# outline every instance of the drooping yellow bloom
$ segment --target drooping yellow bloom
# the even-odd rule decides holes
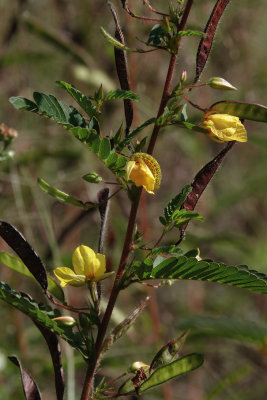
[[[210,111],[204,115],[204,120],[201,126],[209,131],[209,135],[211,139],[217,142],[233,141],[246,142],[247,140],[247,133],[245,128],[238,117],[226,114],[217,114]]]
[[[113,272],[109,273],[105,273],[106,269],[106,262],[104,254],[95,253],[91,248],[87,246],[82,245],[77,247],[72,256],[72,263],[75,271],[67,267],[59,267],[54,270],[54,273],[59,280],[61,281],[60,284],[63,287],[70,285],[71,286],[82,286],[89,282],[96,282],[104,279],[111,275]]]
[[[135,184],[137,186],[143,186],[148,193],[154,194],[154,190],[156,190],[159,188],[161,180],[161,170],[159,165],[157,161],[151,156],[145,153],[136,153],[131,157],[131,161],[128,162],[126,166],[126,179],[127,181],[131,179]]]

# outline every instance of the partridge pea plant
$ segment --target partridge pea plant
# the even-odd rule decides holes
[[[38,282],[46,300],[46,304],[39,304],[27,294],[14,291],[6,283],[0,282],[0,298],[30,317],[46,340],[54,367],[56,398],[60,400],[64,398],[64,379],[58,338],[62,339],[79,353],[84,363],[84,380],[81,389],[81,400],[139,396],[147,390],[200,367],[204,359],[203,354],[193,353],[180,356],[180,350],[189,332],[181,332],[157,352],[149,365],[135,357],[127,370],[122,370],[119,376],[111,381],[104,377],[100,381],[101,361],[106,353],[120,337],[126,333],[149,302],[149,298],[143,299],[130,315],[111,330],[110,326],[111,318],[121,292],[133,285],[142,283],[157,288],[179,279],[216,282],[267,294],[267,276],[243,265],[229,265],[210,259],[201,259],[197,248],[184,252],[183,245],[186,229],[191,220],[202,221],[202,216],[194,210],[199,199],[229,151],[240,141],[240,146],[247,146],[246,120],[267,122],[267,108],[261,105],[237,101],[224,100],[208,105],[204,108],[190,100],[193,91],[201,91],[203,86],[219,91],[237,90],[233,85],[220,77],[213,77],[201,83],[201,75],[209,56],[217,26],[226,7],[231,0],[214,0],[214,6],[204,31],[190,29],[190,13],[194,6],[194,0],[175,0],[168,6],[163,2],[164,12],[155,10],[148,0],[144,1],[147,17],[136,15],[126,0],[121,0],[121,7],[136,24],[147,24],[150,28],[149,37],[135,48],[128,47],[114,5],[108,1],[107,5],[114,19],[115,33],[110,33],[102,27],[103,38],[114,48],[115,64],[121,88],[105,93],[101,85],[92,95],[84,94],[70,83],[58,80],[57,85],[73,98],[82,112],[49,94],[34,92],[32,100],[22,97],[11,97],[10,102],[16,109],[29,111],[58,124],[96,156],[103,168],[113,174],[114,182],[105,182],[106,178],[91,170],[81,178],[90,184],[106,185],[99,190],[97,203],[90,200],[84,202],[72,195],[59,190],[40,178],[37,183],[44,192],[62,202],[85,210],[94,209],[99,211],[101,217],[99,247],[93,250],[90,243],[82,243],[72,250],[72,268],[55,264],[53,274],[47,273],[45,263],[16,228],[8,222],[0,221],[0,235],[19,257],[2,252],[0,258],[2,263],[22,274],[30,276]],[[172,189],[173,195],[160,214],[161,231],[156,242],[152,243],[146,232],[141,232],[137,218],[142,193],[152,202],[157,202],[157,192],[168,171],[161,171],[161,160],[153,157],[154,146],[164,146],[164,139],[168,133],[168,125],[192,134],[203,134],[207,143],[210,139],[221,144],[221,151],[198,172],[192,182],[180,189],[179,194]],[[136,52],[139,56],[152,51],[169,60],[164,86],[156,115],[133,128],[134,105],[140,98],[131,89],[126,56],[131,52]],[[107,267],[107,256],[103,244],[106,231],[108,204],[116,199],[118,192],[130,203],[128,223],[118,265],[112,265],[112,272]],[[175,71],[176,65],[184,61],[177,56],[184,36],[200,41],[196,57],[196,75],[190,78],[184,69],[179,79]],[[104,111],[113,100],[123,100],[125,114],[121,118],[121,125],[104,130],[101,123],[105,116]],[[10,358],[20,369],[26,399],[42,399],[37,385],[15,356]],[[74,291],[88,290],[88,295],[79,307],[69,304],[65,298],[69,286],[74,286]],[[108,283],[112,286],[106,306],[102,304],[101,287]],[[190,109],[199,109],[202,115],[197,122],[186,115]],[[173,230],[177,230],[176,240],[171,242],[167,235]],[[159,137],[159,132],[164,127],[165,136]],[[142,131],[142,141],[137,138]]]

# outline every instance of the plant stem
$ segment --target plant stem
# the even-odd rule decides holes
[[[95,356],[91,363],[88,364],[84,385],[81,396],[81,400],[88,400],[96,370],[100,361],[101,349],[115,304],[120,291],[120,288],[118,284],[123,275],[131,248],[131,243],[142,189],[140,187],[139,194],[132,203],[128,225],[120,261],[117,273],[106,310],[101,323],[96,340],[95,347]],[[169,94],[177,56],[176,54],[172,54],[169,65],[162,96],[158,112],[158,117],[162,114],[169,98]],[[152,154],[153,152],[160,127],[155,124],[147,151],[148,154]],[[185,9],[179,29],[179,30],[183,30],[185,26],[190,10],[194,0],[188,0]]]

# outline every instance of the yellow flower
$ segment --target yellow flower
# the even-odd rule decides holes
[[[106,269],[106,263],[105,256],[98,253],[96,254],[91,248],[87,246],[82,245],[77,247],[72,256],[72,263],[75,271],[67,267],[59,267],[54,270],[54,273],[59,280],[61,281],[60,284],[63,287],[70,285],[71,286],[76,286],[76,287],[85,285],[88,281],[95,282],[105,279],[114,272],[109,273],[105,273]]]
[[[154,194],[154,190],[156,190],[159,188],[161,180],[161,170],[159,165],[157,161],[151,156],[145,153],[136,153],[131,157],[131,161],[128,162],[126,166],[126,179],[127,181],[131,179],[135,184],[137,186],[143,186],[148,193]]]
[[[226,114],[217,114],[212,111],[208,111],[204,116],[204,120],[201,126],[209,131],[209,135],[211,139],[217,142],[233,141],[246,142],[247,140],[247,133],[245,128],[238,117]]]

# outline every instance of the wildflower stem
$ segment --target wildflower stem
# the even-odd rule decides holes
[[[141,187],[138,194],[132,204],[126,233],[120,261],[116,276],[109,300],[108,304],[98,331],[95,346],[95,358],[88,365],[84,385],[81,396],[81,400],[88,400],[90,394],[95,373],[100,361],[102,343],[103,343],[112,313],[118,296],[120,291],[119,281],[123,275],[131,248],[131,243],[142,189]],[[174,71],[177,55],[173,54],[172,53],[167,74],[161,100],[158,112],[158,117],[162,114],[169,98],[170,88]],[[147,153],[151,155],[153,152],[160,127],[155,124],[148,148]],[[179,29],[180,30],[184,30],[188,16],[194,0],[188,0],[184,12]]]

